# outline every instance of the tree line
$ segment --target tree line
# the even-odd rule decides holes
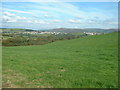
[[[3,39],[2,41],[2,45],[5,46],[19,46],[34,45],[41,45],[53,42],[63,40],[69,40],[82,37],[87,35],[79,35],[65,34],[51,35],[46,36],[42,36],[28,35],[24,36],[26,35],[13,35],[9,34],[11,35],[7,35],[7,39]],[[4,33],[3,38],[6,36]]]

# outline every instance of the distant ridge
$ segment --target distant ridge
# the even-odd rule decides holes
[[[77,32],[91,32],[104,33],[116,32],[118,30],[116,29],[106,29],[92,28],[87,28],[83,29],[69,28],[55,28],[57,29],[52,29],[49,31],[54,32],[62,32],[66,33]]]
[[[86,28],[82,29],[78,28],[57,28],[53,29],[41,30],[25,29],[19,28],[0,28],[1,29],[9,31],[11,30],[14,31],[31,31],[29,32],[34,31],[41,31],[54,32],[68,33],[72,33],[76,32],[74,33],[79,32],[90,32],[103,33],[107,33],[116,32],[119,30],[117,29],[107,29],[93,28]]]

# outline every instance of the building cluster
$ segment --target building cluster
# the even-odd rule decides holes
[[[89,32],[84,32],[84,34],[91,35],[99,35],[101,33]]]
[[[58,34],[62,34],[59,32],[38,32],[34,31],[32,32],[19,32],[22,34],[53,34],[57,35]]]
[[[57,35],[58,34],[62,34],[59,32],[42,32],[38,34],[53,34]]]

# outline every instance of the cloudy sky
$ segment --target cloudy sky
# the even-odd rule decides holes
[[[22,28],[39,29],[43,29],[62,28],[117,28],[118,24],[118,3],[116,2],[76,2],[2,2],[2,12],[3,12],[0,16],[1,16],[0,20],[2,20],[2,27],[7,28]]]

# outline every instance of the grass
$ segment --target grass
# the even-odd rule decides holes
[[[114,88],[118,87],[118,60],[118,50],[117,45],[118,47],[117,40],[117,33],[111,33],[109,34],[92,36],[71,40],[60,41],[44,45],[32,46],[28,46],[8,47],[3,47],[3,87],[22,87],[27,88],[31,87],[38,88]]]

